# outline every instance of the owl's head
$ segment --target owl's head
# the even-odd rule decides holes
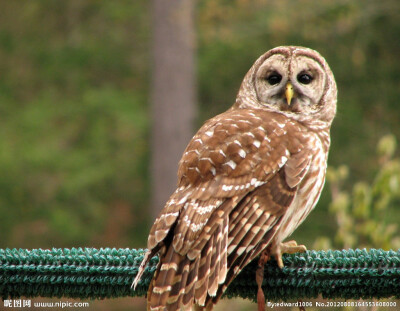
[[[337,92],[336,84],[332,73],[324,58],[317,52],[308,48],[289,46],[281,46],[273,49],[267,52],[256,61],[245,77],[243,81],[237,97],[235,107],[249,107],[266,109],[283,113],[288,116],[295,119],[305,121],[313,121],[317,120],[331,123],[335,115],[336,110]]]

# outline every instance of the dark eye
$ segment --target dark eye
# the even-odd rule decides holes
[[[302,73],[304,74],[300,74],[297,76],[297,80],[301,83],[304,84],[308,84],[312,82],[313,78],[311,75],[307,74],[306,74]]]
[[[270,85],[275,85],[279,83],[282,79],[282,76],[280,74],[274,73],[267,77],[267,80]]]

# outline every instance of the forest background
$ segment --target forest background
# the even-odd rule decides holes
[[[296,232],[293,237],[310,248],[370,247],[399,248],[400,244],[398,228],[395,224],[400,222],[399,199],[400,167],[395,141],[400,135],[400,4],[398,0],[277,1],[261,0],[210,0],[188,1],[185,34],[189,41],[187,65],[191,76],[181,87],[190,100],[178,102],[170,109],[176,117],[169,124],[187,122],[177,145],[175,135],[161,147],[157,145],[157,136],[160,130],[157,114],[160,95],[155,88],[160,49],[155,49],[157,22],[164,12],[145,0],[125,1],[0,1],[0,6],[0,248],[104,247],[145,248],[147,234],[153,219],[166,195],[175,187],[176,176],[160,177],[157,163],[176,173],[178,158],[190,138],[205,120],[228,109],[233,103],[242,79],[254,61],[264,52],[278,45],[300,45],[316,49],[326,58],[335,76],[339,88],[338,113],[331,130],[332,144],[329,160],[329,180],[316,209]],[[133,304],[143,306],[143,300],[122,299],[117,301],[92,302],[97,309],[129,310]],[[248,303],[231,305],[232,310],[247,310]],[[163,43],[173,49],[177,43],[172,39]],[[153,0],[153,4],[162,6],[162,1]],[[168,145],[175,146],[169,154]],[[171,0],[170,4],[183,2]]]

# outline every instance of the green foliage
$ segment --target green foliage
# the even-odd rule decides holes
[[[140,212],[147,205],[148,189],[147,167],[148,145],[147,139],[148,123],[146,91],[146,45],[138,42],[147,34],[146,14],[140,13],[146,1],[124,6],[106,1],[88,2],[73,1],[63,2],[42,1],[38,2],[1,2],[0,7],[2,13],[0,37],[0,65],[2,76],[0,87],[0,208],[1,247],[39,247],[93,245],[128,246],[141,245],[143,240],[141,233],[147,231],[146,215]]]
[[[29,239],[43,239],[43,233],[49,240],[72,245],[93,239],[95,235],[101,232],[110,213],[117,212],[113,207],[119,201],[135,202],[140,205],[139,198],[146,192],[142,181],[136,177],[144,173],[142,167],[147,151],[147,145],[145,133],[147,126],[147,117],[145,111],[140,106],[141,100],[128,92],[123,93],[114,89],[99,89],[87,90],[81,99],[76,101],[65,100],[55,103],[45,95],[24,107],[16,107],[1,125],[0,138],[1,143],[0,166],[2,170],[0,177],[0,213],[6,214],[14,221],[5,221],[1,227],[6,229],[2,236],[18,244],[18,240],[14,241],[16,230],[20,231],[26,226],[25,222],[40,221],[36,238],[35,228],[28,228]]]
[[[337,168],[329,168],[327,174],[327,179],[330,186],[332,201],[329,208],[337,223],[337,232],[333,244],[328,242],[326,237],[321,238],[316,241],[315,247],[334,248],[361,248],[366,247],[370,248],[395,249],[400,248],[400,237],[398,234],[398,216],[396,213],[396,207],[400,202],[400,159],[394,156],[396,149],[396,138],[392,135],[386,135],[380,139],[377,148],[378,160],[380,167],[372,183],[361,181],[355,183],[351,193],[343,188],[343,184],[348,177],[349,171],[346,166],[341,166]]]

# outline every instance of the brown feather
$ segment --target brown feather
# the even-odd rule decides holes
[[[208,283],[210,271],[210,267],[213,247],[213,239],[210,239],[205,246],[202,251],[199,266],[198,280],[195,286],[195,296],[196,302],[200,305],[204,305],[207,295]]]

